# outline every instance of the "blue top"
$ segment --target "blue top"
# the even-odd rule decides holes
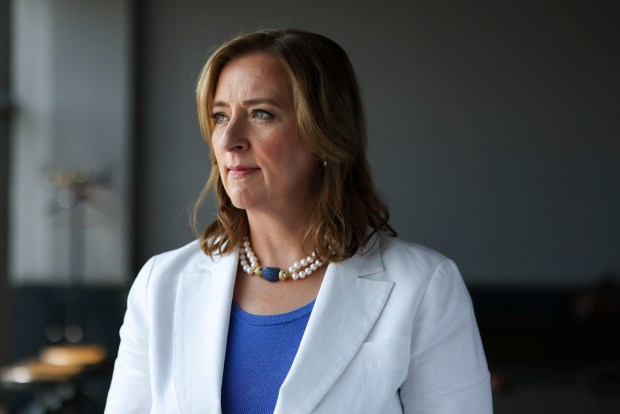
[[[303,307],[284,314],[268,315],[255,315],[245,312],[233,302],[230,319],[222,385],[222,412],[233,414],[272,414],[275,408],[279,390],[292,364],[314,305],[314,300]]]

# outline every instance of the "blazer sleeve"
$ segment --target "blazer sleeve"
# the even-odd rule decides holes
[[[490,384],[490,377],[470,298],[457,267],[452,261],[446,259],[438,265],[427,287],[415,316],[412,337],[411,357],[408,376],[400,391],[401,402],[405,413],[426,414],[483,414],[492,413],[492,402]]]
[[[147,290],[149,278],[154,266],[155,257],[147,262],[139,273],[128,295],[127,308],[123,324],[120,330],[120,336],[121,340],[115,365],[111,386],[109,391],[105,410],[105,414],[128,413],[149,413],[151,409],[151,393],[149,369],[149,319]]]

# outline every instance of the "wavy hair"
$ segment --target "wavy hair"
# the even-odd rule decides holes
[[[338,262],[350,257],[367,244],[373,234],[383,230],[396,237],[396,233],[389,223],[389,210],[373,185],[370,168],[366,155],[366,126],[360,94],[354,70],[345,51],[335,42],[324,36],[298,30],[264,30],[238,36],[217,48],[203,67],[196,86],[198,120],[204,140],[209,144],[212,167],[209,178],[195,203],[191,219],[192,228],[199,239],[202,250],[208,255],[228,253],[237,247],[250,230],[245,210],[236,208],[228,197],[221,180],[211,141],[214,124],[211,114],[214,96],[219,76],[223,68],[228,62],[248,54],[259,52],[271,54],[280,60],[289,76],[297,118],[297,126],[301,143],[325,163],[326,167],[322,169],[317,198],[304,233],[305,241],[310,239],[318,255],[331,262]],[[217,218],[201,232],[198,228],[198,211],[212,189],[218,204]]]

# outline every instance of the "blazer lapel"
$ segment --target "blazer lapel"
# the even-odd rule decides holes
[[[221,256],[213,256],[213,263],[207,256],[203,260],[207,267],[197,273],[181,273],[177,291],[174,321],[174,345],[173,358],[175,387],[181,413],[221,413],[221,386],[228,330],[230,310],[233,293],[238,256],[238,253]]]
[[[312,411],[350,363],[383,309],[393,286],[393,282],[364,279],[359,277],[384,270],[379,249],[375,249],[363,256],[357,255],[342,263],[329,265],[298,351],[287,377],[282,385],[274,414],[308,413]]]

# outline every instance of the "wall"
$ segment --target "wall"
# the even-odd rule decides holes
[[[125,0],[83,2],[78,0],[13,1],[12,20],[12,85],[16,109],[12,118],[11,191],[11,277],[14,284],[30,283],[65,284],[72,280],[78,282],[124,284],[129,278],[129,264],[132,251],[129,224],[131,205],[131,176],[130,159],[132,146],[131,65],[132,20],[130,2]],[[71,192],[57,182],[50,185],[54,171],[69,173],[86,172],[90,175],[89,185],[78,197],[83,201],[71,208]]]
[[[7,230],[8,202],[9,124],[9,104],[8,100],[9,80],[9,0],[0,0],[0,365],[7,361],[8,351],[8,341],[4,339],[9,337],[9,295],[7,265]]]
[[[293,3],[281,1],[235,2],[234,7],[210,2],[157,0],[140,3],[138,42],[140,53],[138,67],[138,145],[141,159],[138,167],[137,260],[142,263],[152,254],[182,245],[193,238],[187,226],[187,210],[206,179],[210,167],[207,147],[202,143],[196,121],[193,92],[194,81],[210,49],[236,33],[264,27],[294,27],[320,32],[338,41],[350,54],[365,96],[370,142],[370,157],[378,186],[391,205],[393,222],[402,237],[434,247],[457,260],[468,283],[515,285],[579,285],[595,282],[604,271],[620,272],[620,199],[618,188],[620,173],[620,78],[619,29],[606,3],[536,1],[532,2],[379,2],[341,1]]]

